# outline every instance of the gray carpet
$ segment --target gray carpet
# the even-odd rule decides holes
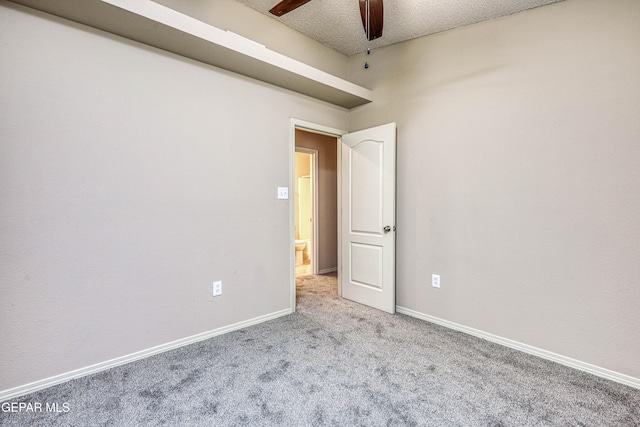
[[[388,315],[339,298],[335,276],[308,276],[298,280],[298,311],[294,314],[63,384],[14,400],[18,402],[45,402],[68,403],[69,411],[65,413],[0,413],[0,426],[131,426],[154,425],[187,426],[326,426],[640,426],[640,391],[451,330],[402,315]]]

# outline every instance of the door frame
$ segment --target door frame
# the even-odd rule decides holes
[[[311,238],[311,274],[318,274],[318,220],[317,222],[318,214],[318,150],[302,147],[294,147],[296,153],[297,152],[310,155],[311,168],[310,173],[312,192],[312,202],[311,215],[312,219]],[[293,204],[295,210],[295,200]],[[294,164],[294,173],[295,171],[295,162]],[[294,214],[294,222],[295,220],[295,213]],[[294,232],[294,239],[295,237],[295,230]]]
[[[295,133],[296,129],[303,130],[309,132],[336,137],[338,162],[337,169],[338,189],[338,212],[341,212],[341,192],[340,188],[341,170],[341,136],[349,132],[343,130],[298,119],[290,118],[289,133],[289,188],[293,190],[295,187]],[[289,249],[290,271],[290,305],[292,314],[296,309],[296,287],[295,264],[295,202],[291,204],[291,199],[289,199]],[[341,267],[341,215],[338,215],[338,275],[340,275]],[[341,295],[341,281],[338,279],[338,294]]]

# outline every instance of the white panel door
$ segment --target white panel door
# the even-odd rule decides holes
[[[341,267],[340,278],[343,297],[390,313],[395,313],[395,176],[396,124],[392,123],[342,136],[341,163]]]

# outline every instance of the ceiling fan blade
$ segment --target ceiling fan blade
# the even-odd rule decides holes
[[[365,34],[368,35],[368,40],[373,40],[382,36],[383,28],[383,0],[368,0],[369,6],[369,13],[367,14],[367,0],[359,0],[360,12],[364,28]],[[367,15],[369,16],[369,25],[367,25]]]
[[[269,12],[277,16],[281,16],[305,4],[311,0],[282,0],[282,1],[269,10]]]

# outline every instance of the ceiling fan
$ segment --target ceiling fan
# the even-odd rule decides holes
[[[358,0],[359,4],[362,23],[368,40],[373,40],[382,36],[383,24],[383,0]],[[279,17],[309,2],[311,0],[282,0],[269,11],[272,14]]]

